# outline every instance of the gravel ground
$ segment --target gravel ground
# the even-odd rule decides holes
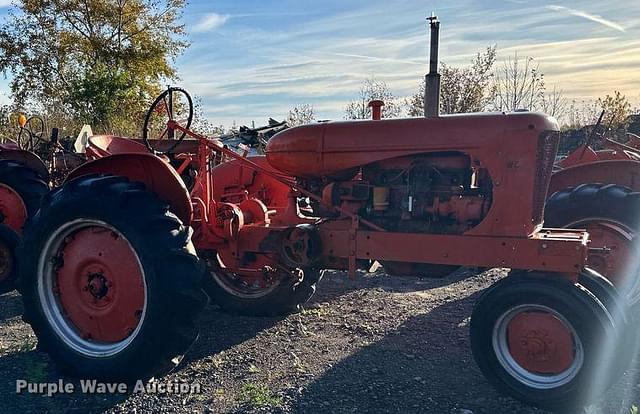
[[[226,315],[212,306],[205,311],[200,324],[201,335],[178,370],[160,379],[162,383],[179,381],[200,385],[200,394],[84,394],[78,392],[48,396],[15,393],[16,379],[21,378],[36,382],[55,382],[61,377],[48,357],[35,350],[36,341],[30,328],[21,321],[21,297],[16,293],[0,295],[0,411],[5,412],[283,412],[318,413],[385,412],[410,413],[541,413],[495,391],[481,375],[473,360],[469,347],[468,324],[474,301],[481,291],[506,274],[501,270],[491,270],[476,276],[464,270],[444,279],[438,280],[390,277],[382,273],[364,274],[351,281],[342,272],[328,273],[320,283],[318,293],[303,312],[283,318],[252,318]],[[632,405],[640,405],[640,376],[634,365],[600,403],[587,408],[586,413],[629,413]],[[80,388],[78,381],[62,377],[66,381]]]

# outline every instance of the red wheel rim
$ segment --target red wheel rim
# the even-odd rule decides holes
[[[632,234],[622,226],[615,223],[600,221],[582,222],[578,227],[585,228],[588,232],[590,237],[588,265],[599,273],[607,277],[612,283],[618,287],[625,286],[625,280],[628,272],[625,272],[625,267],[631,257],[632,245]]]
[[[14,190],[10,187],[4,184],[0,184],[0,213],[2,216],[2,224],[6,225],[19,234],[27,218],[27,209],[21,196]]]
[[[277,263],[273,258],[266,255],[260,255],[256,256],[250,267],[233,269],[226,266],[227,263],[236,263],[233,252],[228,249],[221,249],[215,257],[211,257],[207,259],[210,274],[216,284],[226,291],[231,295],[246,299],[254,299],[268,295],[276,289],[284,279],[292,277],[300,277],[296,270],[292,270],[288,272],[278,268]]]
[[[558,318],[551,314],[537,311],[523,312],[515,316],[508,324],[508,342],[511,355],[519,365],[529,371],[544,374],[558,374],[568,369],[574,361],[574,345],[572,333]]]
[[[552,389],[560,387],[572,381],[580,372],[585,358],[581,340],[574,328],[559,312],[547,306],[538,304],[521,304],[507,310],[496,320],[492,335],[492,347],[498,362],[511,377],[529,387],[540,389]]]
[[[139,328],[143,319],[146,306],[146,288],[144,272],[135,250],[124,236],[108,224],[92,220],[69,223],[50,238],[40,262],[41,276],[39,287],[44,310],[54,328],[66,342],[84,352],[105,353],[120,349],[104,344],[122,344],[128,341]]]

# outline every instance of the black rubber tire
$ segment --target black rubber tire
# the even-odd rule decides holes
[[[6,293],[15,290],[17,279],[19,274],[18,270],[17,249],[20,243],[20,236],[8,226],[0,224],[0,249],[6,249],[9,254],[5,259],[8,263],[3,263],[4,266],[7,266],[7,274],[1,275],[0,282],[0,294]]]
[[[608,389],[621,373],[618,369],[608,369],[610,361],[600,357],[602,348],[610,349],[616,330],[620,328],[601,302],[590,292],[581,285],[553,275],[535,272],[527,272],[506,277],[492,286],[479,298],[473,311],[470,325],[472,351],[477,364],[487,379],[501,391],[528,404],[551,410],[571,410],[578,409],[591,401]],[[574,378],[559,387],[548,389],[540,389],[527,385],[511,375],[500,363],[493,348],[492,340],[494,327],[501,316],[510,309],[521,304],[534,304],[543,305],[555,310],[569,321],[580,338],[584,352],[584,362]],[[594,379],[598,379],[598,384],[593,384]],[[618,349],[613,347],[614,355]]]
[[[47,183],[47,178],[42,176],[37,172],[14,160],[0,160],[0,183],[12,188],[22,199],[27,210],[27,217],[33,216],[39,208],[42,199],[49,191],[49,187]],[[19,276],[18,265],[18,261],[14,256],[12,267],[12,272],[0,282],[0,293],[10,292],[16,288],[17,280]],[[7,228],[0,233],[0,237],[7,247],[13,249],[14,254],[20,238],[11,229]],[[6,218],[7,217],[0,217],[0,226]]]
[[[590,183],[558,191],[546,201],[544,227],[562,228],[577,227],[570,224],[582,221],[599,219],[605,222],[612,222],[620,224],[627,231],[634,235],[640,233],[640,194],[622,186],[611,184],[594,184]],[[634,301],[638,300],[638,294],[633,294]],[[640,277],[640,269],[637,270],[636,277]],[[637,305],[631,303],[633,307]]]
[[[196,317],[208,302],[201,286],[205,268],[203,262],[197,257],[191,241],[191,230],[182,223],[156,195],[145,190],[142,183],[130,182],[127,178],[112,176],[92,175],[74,179],[45,197],[40,210],[26,226],[23,243],[19,250],[21,285],[25,309],[24,320],[31,325],[38,339],[38,349],[47,352],[63,372],[83,378],[129,382],[161,374],[173,368],[197,337]],[[128,346],[111,356],[98,357],[75,351],[62,340],[52,327],[44,314],[38,292],[38,263],[48,237],[63,224],[81,218],[98,219],[117,229],[128,241],[137,253],[145,274],[147,306],[140,330]]]
[[[219,305],[222,310],[232,314],[248,316],[279,316],[301,311],[304,304],[315,294],[317,282],[322,279],[322,271],[315,269],[307,269],[301,282],[297,284],[294,278],[283,279],[277,287],[266,295],[254,298],[245,298],[232,294],[217,282],[211,274],[215,271],[210,266],[209,273],[205,279],[205,290],[212,303]]]
[[[620,377],[629,367],[635,355],[638,348],[638,332],[632,311],[626,300],[609,280],[591,269],[585,268],[579,277],[578,283],[590,291],[605,307],[613,318],[616,329],[614,342],[619,345],[616,352],[616,358],[612,366],[615,371],[612,375],[616,378]]]
[[[49,187],[47,183],[47,178],[42,176],[35,171],[16,161],[10,160],[0,160],[0,183],[4,184],[10,187],[21,196],[25,205],[29,217],[33,216],[37,211],[40,205],[42,199],[49,191]]]
[[[593,183],[589,183],[558,191],[551,195],[547,201],[545,207],[544,226],[562,228],[573,222],[591,218],[600,218],[607,219],[621,223],[630,229],[637,232],[640,228],[640,194],[620,185]]]

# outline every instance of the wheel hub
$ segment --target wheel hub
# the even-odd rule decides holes
[[[524,312],[515,316],[508,325],[508,344],[511,354],[516,362],[528,371],[546,374],[556,374],[565,371],[572,365],[574,358],[573,352],[574,347],[571,333],[561,321],[549,313],[535,312]]]
[[[625,278],[629,272],[625,271],[625,264],[630,262],[631,251],[632,235],[620,226],[613,223],[595,221],[581,224],[589,232],[590,238],[590,248],[588,260],[588,265],[595,270],[609,279],[615,286],[622,287],[626,283]]]
[[[108,291],[108,283],[105,277],[100,273],[93,273],[88,275],[89,283],[88,281],[87,287],[88,291],[92,294],[94,298],[99,300],[103,298],[107,295]]]

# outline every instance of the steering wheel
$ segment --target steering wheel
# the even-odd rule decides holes
[[[170,154],[185,137],[186,133],[169,127],[168,122],[174,121],[183,128],[188,129],[192,123],[194,110],[192,100],[190,96],[184,89],[176,87],[169,87],[155,99],[145,117],[142,134],[145,146],[152,152],[156,154]],[[161,141],[166,138],[169,141],[173,141],[173,144],[162,145]],[[151,142],[152,138],[155,142]]]
[[[24,124],[25,125],[20,126],[20,131],[17,140],[18,146],[22,149],[33,152],[36,146],[36,142],[40,142],[47,143],[46,139],[43,138],[45,131],[45,123],[43,118],[37,115],[35,115],[28,118]]]

